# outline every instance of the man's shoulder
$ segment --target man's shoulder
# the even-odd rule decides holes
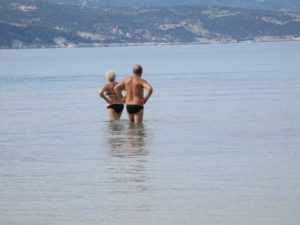
[[[146,80],[142,78],[141,79],[142,83],[148,83],[147,80]]]
[[[124,80],[132,79],[133,78],[132,74],[131,76],[126,77]]]
[[[125,79],[122,81],[127,82],[131,80],[132,80],[132,76],[127,76],[129,77],[123,78]]]
[[[142,84],[146,83],[148,82],[144,79],[140,77],[139,77],[137,81],[137,83],[140,85],[144,85]]]

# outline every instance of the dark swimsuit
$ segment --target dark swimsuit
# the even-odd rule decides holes
[[[112,92],[106,91],[105,94],[107,96],[115,96],[116,94]]]
[[[107,107],[108,110],[110,108],[113,109],[115,112],[120,113],[123,111],[124,105],[122,104],[113,104],[108,106]]]
[[[110,108],[114,110],[115,112],[120,113],[123,111],[124,107],[124,105],[122,104],[114,104],[107,106],[107,109],[111,109]],[[116,93],[110,90],[108,91],[106,91],[105,95],[108,96],[116,96]],[[111,87],[110,88],[111,90]]]
[[[133,114],[137,113],[142,109],[145,107],[138,105],[126,105],[127,111],[129,114]]]

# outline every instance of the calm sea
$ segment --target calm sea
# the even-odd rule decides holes
[[[259,43],[165,46],[19,50],[0,50],[0,225],[234,225],[299,225],[300,218],[300,42]],[[144,67],[144,78],[154,86],[153,96],[145,107],[144,123],[139,125],[130,124],[124,111],[121,121],[108,121],[104,101],[98,97],[98,90],[105,82],[105,72],[111,69],[116,71],[118,81],[131,74],[132,66],[138,63]]]

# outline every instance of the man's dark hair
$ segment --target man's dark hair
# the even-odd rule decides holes
[[[133,68],[133,73],[139,75],[141,75],[143,71],[142,66],[140,65],[135,65]]]

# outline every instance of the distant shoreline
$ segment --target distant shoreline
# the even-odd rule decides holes
[[[1,32],[0,49],[30,49],[63,48],[108,47],[139,46],[153,46],[203,44],[226,43],[283,41],[292,40],[300,40],[300,13],[285,11],[267,11],[263,10],[212,6],[193,6],[149,8],[90,7],[86,6],[51,3],[44,1],[33,0],[29,2],[25,0],[6,0],[0,3],[0,28]]]
[[[104,44],[97,43],[93,44],[78,44],[70,43],[69,45],[63,46],[48,46],[36,47],[32,46],[17,48],[0,48],[0,50],[18,50],[39,49],[60,49],[81,48],[95,48],[116,47],[123,47],[154,46],[162,46],[183,45],[192,45],[223,44],[254,43],[278,42],[300,41],[300,37],[293,37],[295,38],[290,38],[286,39],[282,38],[275,39],[265,39],[255,40],[239,41],[233,40],[235,41],[219,41],[213,40],[205,42],[191,42],[187,43],[179,42],[159,43],[155,42],[137,43],[126,43]]]

